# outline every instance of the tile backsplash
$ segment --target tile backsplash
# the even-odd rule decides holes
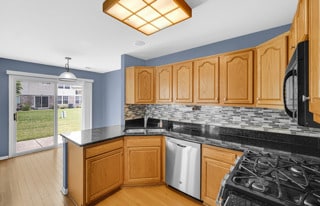
[[[206,106],[199,106],[175,105],[171,104],[167,105],[155,105],[125,105],[125,120],[141,118],[145,115],[151,118],[183,122],[202,124],[247,129],[280,133],[308,136],[320,137],[320,129],[298,126],[296,121],[289,118],[283,110],[258,108],[236,107]]]

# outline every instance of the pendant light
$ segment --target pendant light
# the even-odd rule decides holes
[[[64,72],[60,74],[58,79],[61,81],[76,81],[77,79],[75,75],[69,71],[69,60],[71,60],[71,58],[70,57],[66,57],[64,58],[68,61],[67,62],[65,65],[66,72]]]

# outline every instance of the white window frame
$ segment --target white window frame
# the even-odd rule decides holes
[[[58,80],[58,76],[52,75],[48,75],[32,73],[15,71],[11,70],[7,70],[6,73],[9,77],[9,157],[12,157],[16,155],[15,152],[16,143],[15,138],[16,129],[14,120],[13,116],[16,111],[16,94],[14,90],[15,88],[16,80],[21,78],[22,79],[28,79],[32,80],[39,81],[39,80],[52,82],[56,84],[55,91],[55,96],[57,96],[57,85],[67,83]],[[94,81],[90,79],[82,79],[78,78],[76,82],[68,82],[69,85],[74,84],[83,86],[83,94],[85,94],[82,99],[83,106],[82,121],[82,129],[92,129],[92,85]],[[57,135],[57,131],[55,131],[55,135]],[[56,115],[55,113],[55,118],[57,118]]]

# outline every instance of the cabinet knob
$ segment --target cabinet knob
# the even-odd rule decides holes
[[[260,99],[260,97],[257,97],[256,100],[259,101]]]
[[[226,101],[226,97],[225,96],[223,100]]]
[[[291,49],[294,49],[295,47],[296,46],[291,46]]]
[[[215,100],[218,101],[218,97],[216,97]]]

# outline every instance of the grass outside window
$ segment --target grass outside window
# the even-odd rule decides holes
[[[42,110],[20,111],[17,112],[18,119],[17,124],[17,142],[21,141],[53,136],[54,134],[54,109],[49,109],[47,110]],[[71,109],[58,109],[58,134],[65,132],[76,131],[81,130],[81,124],[82,116],[81,118],[82,108],[73,108]],[[63,111],[65,111],[65,115],[63,118]]]

